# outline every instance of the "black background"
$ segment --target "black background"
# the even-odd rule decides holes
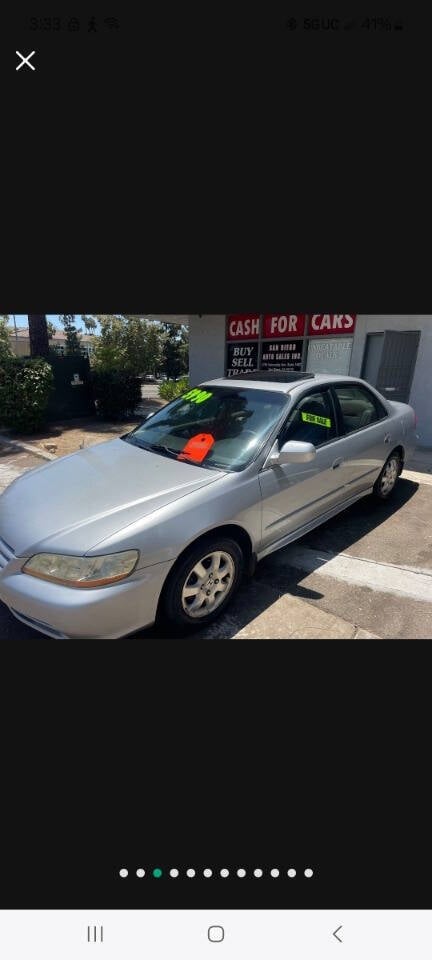
[[[417,908],[430,906],[429,751],[423,743],[428,726],[428,688],[420,646],[408,642],[268,641],[197,643],[164,642],[159,648],[134,641],[18,643],[7,664],[3,655],[2,737],[2,906],[7,907],[241,907]],[[277,866],[313,867],[313,879],[273,880],[134,878],[138,866],[163,868]],[[128,866],[131,876],[120,880],[117,870]]]
[[[2,11],[0,65],[2,88],[2,234],[0,299],[3,312],[278,312],[288,301],[293,312],[430,313],[430,245],[424,237],[430,217],[429,76],[430,19],[406,13],[402,34],[291,32],[283,26],[293,11],[281,3],[259,11],[210,8],[147,6],[140,13],[125,5],[103,11],[122,18],[120,34],[60,38],[26,33],[23,12]],[[430,833],[428,648],[415,642],[268,641],[200,643],[115,641],[55,643],[10,641],[1,647],[1,905],[5,907],[280,906],[420,908],[430,906]],[[313,866],[313,880],[119,880],[117,870],[146,866]],[[16,70],[16,50],[37,50],[37,71]]]

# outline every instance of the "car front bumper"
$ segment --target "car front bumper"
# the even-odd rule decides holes
[[[60,639],[117,639],[154,623],[161,589],[174,560],[160,563],[139,569],[130,577],[121,582],[99,588],[75,588],[53,583],[22,573],[21,569],[25,560],[11,556],[3,567],[0,566],[0,599],[18,619],[45,635]]]

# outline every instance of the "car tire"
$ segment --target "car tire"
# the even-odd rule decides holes
[[[373,489],[374,498],[380,501],[386,501],[393,493],[402,469],[402,461],[399,453],[395,451],[387,459]]]
[[[242,580],[245,567],[244,553],[235,539],[222,538],[206,538],[190,548],[172,572],[168,580],[161,599],[160,615],[163,623],[177,627],[192,629],[205,626],[217,618],[226,608],[233,598]],[[227,584],[224,590],[219,585]]]

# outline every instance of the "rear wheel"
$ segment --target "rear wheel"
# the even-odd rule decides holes
[[[399,453],[393,452],[387,460],[374,486],[373,491],[375,497],[379,500],[387,500],[393,492],[402,469],[402,461]]]
[[[173,572],[168,582],[162,599],[161,610],[163,619],[169,623],[184,627],[203,626],[212,621],[221,614],[233,597],[241,581],[244,569],[244,555],[238,543],[230,538],[208,538],[189,550],[180,564]]]

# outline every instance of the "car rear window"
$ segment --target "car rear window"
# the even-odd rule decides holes
[[[357,385],[341,385],[333,387],[340,407],[344,432],[346,434],[353,432],[368,426],[384,418],[388,414],[374,395],[364,387]]]

